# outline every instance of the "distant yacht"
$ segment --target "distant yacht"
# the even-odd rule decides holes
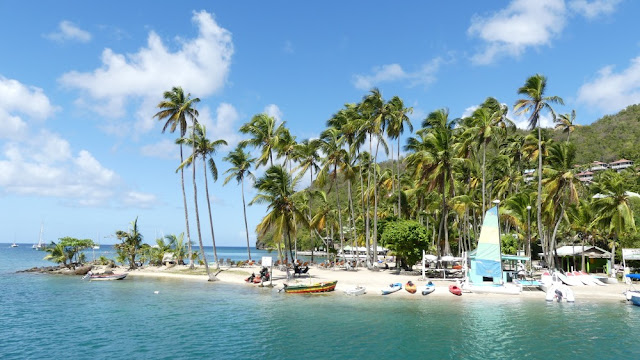
[[[39,240],[37,244],[32,245],[32,249],[37,250],[44,250],[45,246],[44,242],[43,241],[43,224],[41,224],[40,234],[39,236]]]
[[[13,248],[20,246],[19,245],[15,243],[15,239],[11,246]]]

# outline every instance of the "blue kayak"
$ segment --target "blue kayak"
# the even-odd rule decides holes
[[[398,291],[402,289],[402,284],[400,283],[392,283],[394,284],[390,284],[387,288],[383,289],[381,289],[381,294],[383,295],[387,295]]]

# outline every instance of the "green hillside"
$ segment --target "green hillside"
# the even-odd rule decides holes
[[[588,126],[577,126],[574,132],[571,134],[570,141],[576,144],[576,159],[579,164],[586,164],[595,161],[611,162],[623,158],[634,161],[637,165],[640,161],[640,105],[632,105],[614,115],[607,115]],[[557,140],[566,140],[566,135],[555,131],[554,138]]]

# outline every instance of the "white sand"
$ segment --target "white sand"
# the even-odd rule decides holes
[[[448,290],[449,285],[456,283],[454,281],[439,279],[429,279],[423,280],[420,276],[412,275],[400,275],[394,270],[371,271],[363,268],[348,271],[341,269],[333,270],[314,267],[310,268],[308,274],[293,278],[287,282],[286,273],[274,268],[273,285],[277,288],[282,288],[283,283],[312,283],[337,280],[336,293],[360,285],[366,287],[366,296],[380,296],[380,290],[392,283],[400,282],[404,284],[409,280],[416,284],[418,290],[415,295],[402,290],[389,296],[402,298],[411,297],[422,297],[421,291],[428,280],[433,281],[437,291],[427,296],[432,297],[445,297],[452,296]],[[128,272],[131,277],[143,277],[172,278],[181,280],[202,281],[207,281],[207,275],[195,275],[185,266],[176,266],[171,268],[147,266],[141,269],[130,271],[122,267],[113,270],[117,273]],[[621,283],[602,286],[571,286],[577,300],[597,300],[620,301],[624,300],[623,292],[627,289],[627,285]],[[248,284],[243,280],[253,273],[259,273],[260,266],[252,266],[250,267],[223,267],[219,270],[212,268],[213,273],[220,271],[216,276],[221,282],[239,284],[243,286],[259,286]],[[469,296],[482,298],[501,297],[518,297],[538,299],[544,299],[545,293],[536,289],[526,290],[519,295],[479,294],[464,292],[462,296]],[[204,273],[204,267],[197,267],[196,272]]]

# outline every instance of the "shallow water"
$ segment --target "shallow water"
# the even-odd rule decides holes
[[[418,296],[404,300],[392,297],[347,297],[340,293],[313,295],[280,294],[276,289],[169,279],[128,278],[124,281],[87,282],[75,277],[22,273],[14,273],[17,269],[48,263],[38,260],[45,254],[25,248],[11,249],[0,244],[0,354],[2,359],[78,358],[219,358],[223,359],[270,358],[286,359],[410,357],[429,358],[502,359],[525,358],[640,358],[640,308],[617,302],[579,301],[575,304],[555,303],[512,297],[484,299],[459,297],[433,298]]]

